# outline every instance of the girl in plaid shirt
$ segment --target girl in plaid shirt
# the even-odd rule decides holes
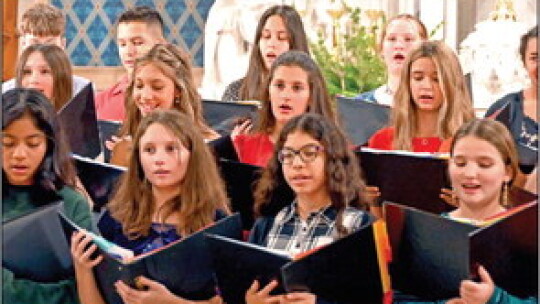
[[[263,174],[255,192],[255,211],[259,216],[249,238],[250,242],[293,255],[327,244],[356,230],[369,220],[368,214],[363,210],[366,205],[363,195],[365,186],[359,171],[358,161],[350,149],[343,133],[335,123],[317,114],[308,113],[294,118],[285,125],[278,139],[272,158]],[[298,292],[275,296],[269,294],[278,284],[274,281],[265,286],[260,286],[256,280],[246,294],[246,303],[324,303],[323,299],[317,299],[316,295],[303,292]],[[272,201],[272,194],[278,185],[286,183],[294,192],[296,197],[293,202]]]

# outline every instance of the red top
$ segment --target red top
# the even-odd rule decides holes
[[[249,135],[242,134],[235,137],[233,141],[235,147],[239,158],[240,162],[246,163],[263,167],[266,167],[269,161],[272,156],[274,149],[274,144],[270,140],[269,134],[258,133],[256,134],[247,134]]]
[[[446,150],[450,147],[447,143],[448,140],[443,141],[441,138],[435,137],[416,137],[412,139],[412,144],[413,152],[427,152],[431,153],[442,152],[449,152],[442,150]],[[371,148],[383,150],[395,150],[392,143],[394,138],[394,127],[388,127],[380,130],[373,135],[370,139],[368,143],[368,147]]]
[[[124,121],[126,114],[124,103],[125,98],[125,94],[129,81],[127,75],[124,75],[116,84],[109,88],[96,94],[95,99],[95,103],[96,109],[97,119],[101,120]]]

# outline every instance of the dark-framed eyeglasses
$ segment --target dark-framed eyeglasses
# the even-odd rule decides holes
[[[292,164],[296,155],[299,155],[300,159],[305,163],[309,163],[313,162],[322,151],[324,151],[324,147],[316,144],[308,144],[297,150],[290,148],[285,147],[281,149],[278,153],[278,161],[283,164],[288,165]]]

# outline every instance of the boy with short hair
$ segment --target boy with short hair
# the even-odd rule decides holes
[[[139,6],[127,10],[120,15],[117,22],[117,40],[119,56],[122,63],[127,73],[115,84],[111,87],[97,94],[95,99],[97,115],[98,119],[104,120],[123,121],[126,117],[124,104],[125,96],[125,92],[130,80],[134,65],[136,59],[144,55],[155,45],[159,43],[165,43],[163,31],[164,27],[163,20],[157,11],[147,6]]]
[[[34,44],[54,44],[65,50],[66,45],[65,32],[66,19],[61,10],[49,4],[43,3],[36,3],[24,12],[22,18],[19,30],[20,34],[21,49],[23,50],[27,47]],[[73,97],[90,82],[88,79],[79,76],[73,75]],[[2,83],[2,93],[17,86],[14,78]]]

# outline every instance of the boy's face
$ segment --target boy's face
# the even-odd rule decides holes
[[[136,59],[144,55],[156,44],[164,41],[161,33],[155,26],[149,26],[143,22],[129,22],[125,23],[119,23],[117,31],[117,41],[119,53],[122,64],[126,69],[129,75],[132,73],[134,64]]]
[[[63,49],[65,49],[65,38],[61,35],[56,36],[52,35],[44,36],[40,36],[34,35],[30,33],[24,33],[20,38],[22,49],[23,50],[27,47],[31,45],[38,44],[51,44],[56,45]]]

